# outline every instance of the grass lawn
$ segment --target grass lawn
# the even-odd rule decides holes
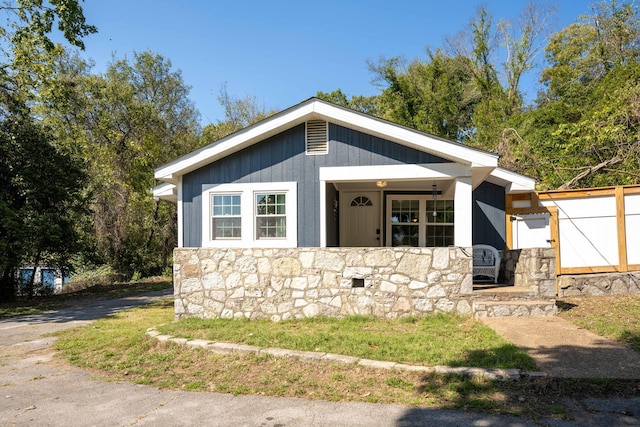
[[[252,355],[217,355],[202,349],[159,342],[143,333],[148,327],[160,325],[163,332],[175,336],[247,343],[254,345],[340,353],[362,357],[412,363],[494,367],[505,366],[532,367],[530,359],[471,318],[446,315],[391,321],[358,317],[341,320],[321,318],[292,322],[206,321],[191,319],[173,323],[173,303],[169,300],[114,315],[86,326],[58,333],[57,348],[71,362],[106,380],[123,380],[169,389],[309,398],[336,401],[363,401],[523,415],[534,419],[545,417],[566,418],[565,397],[588,397],[636,396],[640,382],[632,381],[539,379],[530,381],[502,382],[393,370],[378,370],[355,365],[331,365]],[[636,297],[625,309],[633,310],[640,298]],[[584,317],[574,304],[573,318]]]
[[[640,352],[640,295],[618,295],[616,296],[582,297],[564,297],[559,302],[560,311],[559,315],[581,327],[598,334],[626,344]]]
[[[297,350],[323,352],[353,356],[362,358],[432,366],[439,365],[493,368],[519,368],[527,370],[536,370],[532,359],[514,345],[504,340],[491,329],[468,316],[437,314],[420,318],[406,318],[391,320],[360,316],[349,317],[342,319],[320,317],[279,322],[213,319],[205,320],[191,318],[161,326],[157,329],[164,334],[191,339],[204,339],[213,341],[239,343],[265,347],[275,347]]]

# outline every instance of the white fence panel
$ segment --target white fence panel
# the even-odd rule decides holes
[[[513,240],[512,245],[514,249],[536,248],[543,247],[550,247],[550,241],[551,237],[550,228],[550,214],[528,214],[511,217],[515,219],[512,225],[513,235]]]
[[[558,210],[558,216],[560,257],[562,268],[573,268],[618,265],[619,261],[617,240],[616,197],[612,196],[593,197],[576,199],[563,199],[543,202],[548,206],[556,206]]]
[[[617,238],[617,222],[615,217],[611,218],[565,219],[559,220],[560,247],[560,253],[562,268],[588,267],[599,266],[619,265]]]
[[[559,219],[563,219],[570,218],[574,219],[581,218],[587,218],[616,217],[616,205],[615,196],[590,197],[575,199],[564,199],[545,201],[542,203],[546,206],[557,206]]]

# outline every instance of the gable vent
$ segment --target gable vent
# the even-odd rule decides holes
[[[311,155],[328,154],[328,126],[327,122],[320,120],[311,120],[306,123],[306,154]]]

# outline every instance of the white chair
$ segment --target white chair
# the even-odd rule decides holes
[[[474,278],[479,277],[491,278],[497,284],[500,269],[501,259],[500,255],[497,249],[489,245],[479,244],[477,245],[473,245],[473,274]]]

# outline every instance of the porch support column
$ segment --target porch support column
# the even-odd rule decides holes
[[[183,177],[179,176],[178,180],[177,189],[177,242],[179,248],[182,248],[184,245],[184,226],[183,228],[184,220],[184,215],[183,208],[184,210],[183,199]],[[199,238],[202,239],[202,237]]]
[[[472,199],[472,181],[471,177],[457,177],[455,185],[454,202],[454,245],[461,247],[472,247],[472,233],[473,229],[472,218],[472,210],[473,206]]]
[[[319,207],[320,206],[319,216],[320,224],[320,247],[326,247],[327,233],[326,220],[326,181],[322,180],[321,179],[319,191],[320,201]]]

